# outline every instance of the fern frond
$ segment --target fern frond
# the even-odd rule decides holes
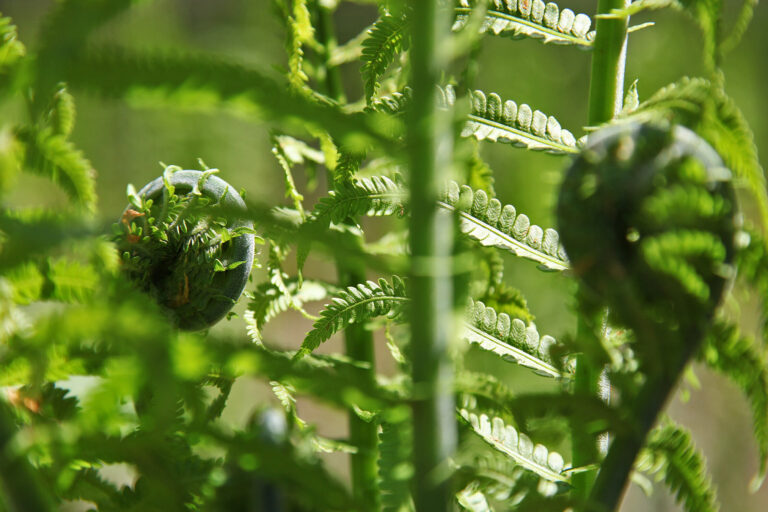
[[[74,126],[76,113],[74,99],[63,84],[60,84],[59,89],[54,93],[48,118],[52,130],[54,134],[66,137],[70,135]]]
[[[410,490],[410,484],[413,474],[413,468],[411,460],[412,429],[410,415],[401,421],[393,423],[385,421],[381,423],[381,429],[378,435],[379,461],[378,465],[379,483],[379,488],[381,492],[381,512],[411,512],[414,508]]]
[[[24,46],[18,39],[17,29],[9,17],[0,16],[0,75],[4,74],[26,54],[26,50]]]
[[[369,30],[367,37],[363,40],[361,59],[363,64],[361,70],[365,83],[365,91],[366,101],[370,103],[379,86],[379,80],[399,54],[408,49],[409,43],[409,21],[405,14],[394,16],[387,14],[376,21]]]
[[[553,116],[549,116],[538,110],[533,110],[528,104],[518,104],[511,100],[503,101],[497,93],[486,94],[482,91],[476,89],[472,94],[471,112],[461,135],[465,137],[472,136],[481,141],[486,140],[494,142],[508,143],[518,147],[560,155],[578,153],[580,145],[571,132],[562,128],[559,122]]]
[[[385,315],[393,319],[400,315],[404,303],[408,301],[404,282],[399,276],[393,276],[391,284],[384,279],[379,279],[378,284],[371,281],[353,287],[349,287],[332,300],[321,313],[321,318],[313,325],[313,329],[308,333],[296,355],[297,359],[312,352],[323,342],[350,323],[359,323],[376,317]]]
[[[310,99],[287,86],[285,82],[273,78],[259,71],[208,56],[161,53],[135,53],[120,47],[91,48],[66,60],[68,64],[62,75],[72,89],[79,89],[110,98],[126,99],[143,104],[158,104],[196,110],[227,109],[231,112],[249,117],[257,115],[283,122],[290,119],[299,120],[311,126],[326,131],[342,143],[349,138],[355,138],[355,147],[360,147],[361,137],[378,139],[385,144],[389,136],[380,139],[381,132],[389,130],[392,126],[385,127],[361,113],[344,113],[339,107]]]
[[[697,451],[688,431],[677,425],[669,423],[653,430],[649,435],[648,441],[635,466],[637,470],[654,474],[668,486],[675,495],[678,502],[682,504],[687,512],[717,512],[719,508],[715,491],[707,474],[705,460],[701,453]]]
[[[463,509],[472,512],[493,512],[484,494],[478,490],[476,484],[471,484],[457,493],[456,497],[459,504]]]
[[[485,20],[481,28],[482,32],[517,38],[529,37],[548,43],[567,45],[575,45],[585,49],[591,49],[596,31],[589,31],[592,21],[587,14],[576,14],[570,9],[561,9],[553,2],[546,3],[541,0],[492,0],[486,12]],[[459,30],[466,24],[472,10],[478,2],[474,0],[460,0],[459,5],[456,9],[457,16],[452,30]]]
[[[93,295],[101,287],[100,278],[93,267],[75,261],[71,261],[64,258],[59,258],[51,261],[48,267],[48,277],[53,287],[51,294],[52,299],[64,302],[82,302]]]
[[[247,309],[244,314],[248,333],[255,342],[261,341],[261,330],[266,323],[277,315],[290,309],[301,309],[306,302],[318,301],[324,299],[335,290],[325,283],[309,280],[304,280],[300,284],[298,279],[294,278],[284,281],[284,291],[270,281],[259,284],[253,293]]]
[[[512,319],[505,313],[498,314],[493,308],[485,306],[482,302],[470,300],[468,308],[468,318],[463,336],[469,343],[478,344],[482,349],[490,351],[508,360],[531,369],[540,375],[557,378],[564,378],[563,373],[552,364],[551,349],[558,342],[549,335],[541,336],[533,323],[527,326],[518,318]]]
[[[768,228],[768,197],[765,193],[766,183],[763,169],[759,161],[753,134],[745,118],[733,101],[721,87],[705,79],[685,77],[679,81],[664,87],[643,103],[627,117],[631,119],[662,119],[689,127],[695,131],[711,144],[723,159],[726,165],[747,188],[758,204],[764,228]]]
[[[465,185],[460,187],[454,182],[449,182],[446,192],[439,204],[443,208],[457,212],[462,232],[482,245],[504,249],[517,256],[540,263],[539,269],[561,271],[569,268],[567,257],[559,241],[559,234],[552,228],[544,230],[536,225],[532,225],[526,214],[518,213],[513,205],[503,205],[497,198],[489,199],[487,194],[481,190],[475,191]]]
[[[29,128],[17,128],[16,136],[25,146],[25,168],[37,174],[47,177],[60,186],[70,197],[73,201],[87,210],[92,212],[95,208],[96,198],[94,178],[95,173],[89,161],[68,141],[62,135],[56,135],[48,129],[36,130]]]
[[[484,414],[478,415],[461,408],[458,413],[471,427],[473,431],[494,448],[512,458],[517,464],[551,482],[568,482],[569,478],[564,472],[565,465],[563,457],[559,453],[549,450],[541,444],[534,444],[526,434],[519,432],[511,425],[506,425],[502,419],[497,417],[491,419]]]
[[[326,226],[331,222],[340,223],[349,218],[356,218],[362,215],[373,216],[386,216],[403,212],[406,194],[402,187],[394,181],[386,176],[375,176],[368,178],[357,178],[350,181],[337,183],[335,189],[319,201],[311,215],[312,221],[319,222]]]
[[[754,435],[758,445],[760,456],[759,473],[754,482],[762,481],[768,468],[768,365],[758,346],[750,339],[739,335],[738,329],[734,326],[717,322],[713,327],[702,348],[701,357],[708,366],[732,380],[743,392],[749,403],[752,415]]]

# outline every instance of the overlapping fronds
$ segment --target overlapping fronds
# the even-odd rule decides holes
[[[471,512],[493,512],[484,494],[476,488],[476,485],[472,484],[458,492],[456,496],[459,504],[462,508]]]
[[[350,181],[337,183],[335,189],[329,192],[328,196],[321,198],[315,207],[311,215],[311,221],[322,223],[325,227],[331,222],[340,223],[349,218],[356,218],[362,215],[373,216],[386,216],[404,212],[404,202],[406,198],[406,193],[402,186],[386,176],[375,176],[368,178],[355,178]]]
[[[487,194],[481,190],[474,191],[466,185],[460,187],[454,182],[449,182],[446,192],[439,204],[444,208],[457,212],[460,219],[460,227],[464,233],[484,246],[495,247],[506,250],[517,256],[537,262],[543,270],[560,271],[568,269],[569,265],[565,252],[559,242],[559,234],[553,229],[549,228],[545,230],[536,225],[532,225],[526,215],[518,212],[513,205],[504,205],[496,198],[489,199]]]
[[[74,202],[87,210],[92,211],[95,207],[96,197],[94,181],[95,172],[90,163],[74,146],[61,135],[54,134],[50,129],[37,130],[30,128],[17,128],[16,136],[25,146],[25,167],[32,172],[38,173],[50,179],[64,190]]]
[[[549,335],[541,336],[533,323],[526,326],[525,322],[517,318],[512,319],[505,313],[497,314],[496,310],[487,306],[480,301],[469,301],[466,328],[463,336],[468,342],[477,344],[482,348],[498,355],[505,359],[534,370],[538,374],[550,377],[561,378],[565,375],[552,363],[551,351],[553,346],[557,344],[556,340]]]
[[[411,495],[410,482],[413,475],[413,468],[411,459],[412,430],[410,416],[394,423],[383,421],[378,435],[379,459],[378,463],[379,487],[381,494],[381,511],[386,512],[409,512],[413,510],[413,501]]]
[[[561,9],[553,2],[546,3],[541,0],[492,0],[489,4],[481,30],[486,33],[490,33],[517,38],[529,37],[540,40],[544,43],[549,43],[578,46],[582,48],[591,48],[596,32],[589,30],[593,21],[585,14],[576,14],[570,9]],[[459,5],[456,9],[457,17],[452,29],[457,30],[465,26],[472,10],[478,2],[474,0],[460,0]]]
[[[739,335],[738,329],[734,326],[718,322],[713,327],[702,349],[701,356],[707,365],[732,380],[741,390],[748,401],[752,415],[754,435],[757,442],[760,454],[759,473],[754,483],[760,483],[764,479],[768,465],[768,366],[760,348],[750,339]]]
[[[635,467],[640,471],[654,474],[667,485],[687,512],[715,512],[719,510],[715,489],[710,481],[703,456],[695,447],[689,432],[678,425],[668,423],[653,430],[650,434],[645,448],[641,453]]]
[[[561,127],[560,123],[553,116],[549,116],[538,110],[533,109],[525,103],[518,104],[511,100],[503,101],[497,93],[486,94],[482,91],[476,89],[472,94],[472,108],[467,123],[462,132],[462,136],[472,136],[478,139],[510,144],[536,151],[542,151],[553,154],[572,154],[578,152],[580,144],[570,131]]]
[[[360,323],[379,316],[398,317],[402,311],[402,307],[408,300],[406,293],[404,280],[397,276],[393,276],[391,284],[384,279],[379,279],[378,284],[371,281],[359,284],[355,287],[351,286],[334,297],[321,313],[321,318],[315,322],[312,329],[306,336],[296,357],[300,358],[316,349],[323,342],[350,323]]]
[[[103,47],[89,50],[70,59],[63,76],[71,88],[84,90],[110,98],[126,99],[144,104],[159,104],[197,110],[221,109],[248,116],[259,115],[291,125],[291,120],[298,120],[328,132],[343,143],[350,136],[356,141],[355,147],[360,147],[361,138],[372,137],[376,139],[389,128],[359,113],[346,114],[335,106],[311,100],[288,87],[281,81],[258,71],[208,56],[171,54],[158,52],[139,54],[117,47]]]
[[[306,302],[324,300],[333,289],[325,283],[309,280],[304,280],[300,283],[298,279],[294,278],[284,281],[283,289],[270,281],[259,284],[252,294],[248,307],[244,314],[248,333],[254,341],[261,341],[261,329],[270,319],[291,308],[300,310]]]
[[[365,84],[365,94],[367,102],[371,102],[379,86],[380,80],[391,63],[398,57],[400,53],[408,49],[410,39],[408,31],[410,26],[408,18],[404,13],[396,16],[386,14],[376,21],[369,30],[367,36],[362,42],[362,50],[361,59],[363,64],[361,70]]]
[[[491,419],[485,414],[478,415],[461,408],[458,412],[462,418],[467,421],[475,433],[494,448],[508,456],[521,466],[550,482],[569,482],[569,477],[564,473],[565,465],[563,457],[559,453],[549,450],[541,444],[534,444],[529,437],[497,417]]]

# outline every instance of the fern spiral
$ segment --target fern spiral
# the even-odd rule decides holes
[[[680,126],[632,123],[613,126],[591,135],[587,146],[567,173],[561,190],[558,211],[561,238],[571,260],[574,273],[580,278],[588,294],[609,306],[619,321],[635,329],[640,338],[648,324],[663,325],[674,331],[697,331],[710,320],[732,271],[736,204],[729,172],[716,152],[693,132]]]
[[[180,328],[191,330],[203,329],[217,322],[229,311],[245,287],[254,260],[254,239],[251,222],[227,219],[223,211],[214,216],[215,208],[246,209],[241,196],[228,184],[212,174],[217,171],[176,170],[168,166],[164,175],[149,183],[137,193],[129,187],[129,205],[123,213],[120,223],[115,226],[115,241],[122,258],[123,269],[138,286],[152,295]]]

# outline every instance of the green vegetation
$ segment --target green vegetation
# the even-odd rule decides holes
[[[285,39],[277,70],[191,49],[155,50],[120,39],[121,21],[151,3],[126,0],[60,0],[45,15],[35,42],[20,39],[13,18],[0,16],[0,382],[0,511],[49,512],[77,504],[98,511],[503,511],[618,511],[631,481],[649,490],[651,478],[663,483],[686,512],[718,511],[717,482],[688,428],[665,412],[681,380],[694,383],[693,362],[731,379],[750,406],[758,466],[751,488],[758,490],[768,470],[768,244],[768,194],[751,127],[726,89],[725,63],[747,31],[757,1],[745,0],[730,11],[720,0],[599,0],[595,17],[542,0],[271,0],[270,24]],[[148,177],[122,172],[120,156],[98,174],[77,143],[76,105],[94,103],[209,115],[196,140],[214,138],[219,120],[270,129],[237,148],[276,169],[286,197],[277,200],[264,169],[244,156],[242,173],[206,168],[194,144],[149,155],[149,161],[180,159],[138,191]],[[683,13],[703,40],[698,77],[675,76],[654,94],[640,96],[637,80],[626,87],[627,40],[656,29],[631,21],[652,11]],[[482,45],[539,45],[549,52],[574,52],[591,62],[591,76],[582,68],[583,98],[571,83],[551,94],[560,103],[580,106],[583,120],[566,109],[556,117],[510,95],[503,80],[546,90],[545,78],[569,76],[541,60],[548,76],[526,76],[525,65],[496,52],[488,65]],[[527,197],[520,185],[553,169],[562,170],[555,209],[543,192]],[[489,153],[530,157],[510,173],[493,170]],[[342,430],[306,412],[319,405],[345,416]],[[119,205],[98,200],[104,174],[117,182]],[[268,382],[268,391],[243,398],[240,386]],[[371,14],[370,27],[354,23],[353,8]],[[36,205],[34,186],[55,198]],[[557,309],[566,294],[573,312]],[[256,1],[261,22],[270,8]],[[348,460],[348,476],[333,464]],[[86,131],[103,129],[91,118]]]

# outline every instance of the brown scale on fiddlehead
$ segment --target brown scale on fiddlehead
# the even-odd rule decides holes
[[[613,126],[590,135],[588,144],[567,173],[560,192],[558,214],[561,239],[580,284],[582,300],[592,308],[608,307],[611,322],[631,328],[634,334],[633,348],[645,381],[637,392],[632,392],[632,385],[621,391],[623,405],[637,424],[637,431],[616,436],[597,478],[590,499],[612,511],[621,495],[635,456],[686,364],[700,346],[733,271],[736,206],[730,174],[715,151],[692,131],[679,126],[634,123]]]

